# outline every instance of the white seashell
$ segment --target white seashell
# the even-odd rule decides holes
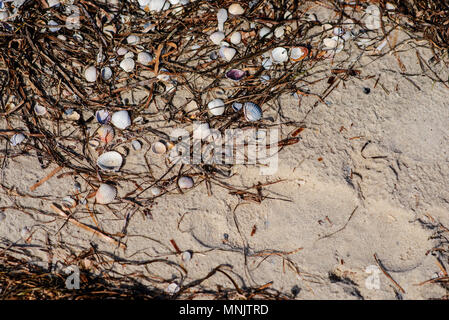
[[[210,35],[210,39],[214,44],[219,45],[220,45],[222,40],[225,38],[225,34],[223,32],[219,31],[215,32]]]
[[[130,51],[131,52],[127,52],[124,56],[124,59],[130,58],[134,58],[134,53]]]
[[[139,43],[140,41],[140,37],[135,35],[131,35],[127,37],[127,43],[131,45],[134,45]]]
[[[218,98],[213,100],[208,103],[208,107],[211,113],[212,114],[218,116],[223,114],[225,110],[225,105],[223,100]]]
[[[232,109],[237,112],[238,111],[242,109],[243,105],[243,104],[238,102],[234,102],[232,105]]]
[[[124,129],[131,125],[131,119],[129,115],[128,111],[125,110],[114,112],[111,118],[111,123],[116,127],[123,130]]]
[[[85,70],[84,74],[86,81],[91,82],[95,82],[97,77],[97,71],[95,66],[90,66]]]
[[[130,72],[134,69],[135,65],[135,63],[133,59],[131,58],[126,58],[120,63],[120,67],[126,72]]]
[[[180,0],[169,0],[169,1],[172,5],[176,5],[180,3]]]
[[[251,122],[260,120],[262,117],[262,110],[257,104],[250,102],[246,102],[243,107],[245,118],[247,121],[251,121]]]
[[[131,144],[132,144],[133,149],[136,150],[136,151],[141,149],[142,148],[142,144],[137,140],[133,140]]]
[[[34,107],[34,111],[36,114],[37,115],[42,115],[46,114],[47,110],[45,107],[40,105],[41,104],[36,103]]]
[[[120,56],[124,56],[127,52],[128,54],[128,50],[126,48],[122,47],[121,47],[117,49],[117,54]]]
[[[235,44],[236,45],[240,43],[242,38],[242,37],[240,32],[236,32],[232,33],[232,34],[230,38],[231,43]]]
[[[240,4],[236,3],[232,3],[228,8],[228,12],[233,15],[239,15],[243,14],[245,10],[243,8]]]
[[[101,70],[101,74],[102,78],[106,81],[110,79],[112,76],[112,71],[110,67],[103,67]]]
[[[59,6],[61,4],[60,0],[47,0],[47,4],[49,8]]]
[[[285,31],[285,27],[284,26],[280,26],[276,28],[275,27],[274,34],[276,38],[282,38],[284,35]]]
[[[344,29],[339,27],[335,27],[333,30],[333,34],[337,36],[341,36],[345,33]]]
[[[65,37],[65,36],[60,34],[60,35],[57,36],[58,39],[62,41],[67,41],[67,37]]]
[[[333,49],[337,47],[338,43],[336,39],[332,38],[325,38],[323,41],[324,46],[328,49]]]
[[[57,26],[60,24],[53,20],[51,20],[48,22],[48,26]],[[52,32],[56,32],[60,30],[62,28],[60,27],[49,27],[49,30]]]
[[[309,50],[305,47],[293,47],[291,50],[290,55],[290,59],[292,59],[294,61],[299,61],[305,58],[305,57],[308,53]]]
[[[105,56],[101,51],[97,54],[96,61],[99,64],[104,61],[105,57]]]
[[[262,64],[263,68],[268,70],[269,69],[272,67],[273,62],[271,58],[265,58],[262,62]]]
[[[114,201],[115,198],[117,194],[117,191],[115,187],[111,185],[102,183],[98,189],[96,193],[95,200],[96,198],[96,203],[103,204],[108,204]]]
[[[24,134],[20,133],[13,135],[10,140],[10,144],[13,146],[15,146],[23,142],[26,138]]]
[[[119,171],[123,161],[121,154],[115,151],[110,151],[102,154],[97,160],[97,164],[102,170],[109,171]]]
[[[140,63],[144,65],[148,65],[152,62],[153,58],[152,55],[146,52],[141,52],[138,54],[137,61]]]
[[[269,33],[271,33],[271,29],[267,27],[262,27],[259,31],[259,37],[261,38],[266,37],[264,38],[268,39],[272,37],[272,34]]]
[[[158,154],[163,154],[167,151],[167,147],[166,146],[163,142],[158,141],[154,143],[153,144],[151,149],[153,153]]]
[[[224,59],[227,61],[231,61],[235,55],[237,51],[236,50],[236,49],[229,47],[221,47],[220,52],[219,50],[219,55]]]
[[[355,25],[353,20],[351,19],[347,19],[345,20],[344,20],[342,25],[344,29],[348,30],[352,30],[354,28],[354,24]]]
[[[228,17],[228,14],[226,9],[219,9],[217,12],[218,30],[220,31],[224,31],[224,24],[226,21]]]
[[[191,260],[192,255],[191,251],[185,251],[183,252],[181,257],[184,262],[187,262]]]
[[[162,192],[161,188],[157,187],[153,187],[150,189],[150,193],[151,192],[153,196],[159,196]]]
[[[178,292],[179,292],[180,288],[176,283],[173,283],[169,284],[166,290],[166,292],[170,294],[174,294]]]
[[[157,79],[158,79],[164,82],[168,82],[170,79],[170,75],[166,73],[170,72],[167,69],[163,68],[161,68],[157,77]]]
[[[109,122],[111,118],[111,116],[109,112],[105,109],[100,110],[96,111],[95,116],[97,120],[100,124],[105,124]]]
[[[203,140],[207,138],[211,133],[209,124],[207,123],[199,123],[201,124],[194,123],[193,136],[193,138],[199,140]]]
[[[114,137],[114,130],[111,126],[107,125],[102,125],[97,131],[98,136],[99,136],[101,141],[105,143],[107,143],[111,142]]]
[[[61,206],[65,209],[71,209],[75,207],[77,203],[76,200],[69,196],[62,198]]]
[[[194,182],[192,178],[187,176],[183,176],[179,178],[178,182],[178,186],[182,189],[188,189],[193,187],[194,186]]]
[[[273,62],[276,63],[282,63],[288,60],[288,52],[286,48],[280,47],[276,47],[278,48],[273,49],[271,53],[271,57]]]

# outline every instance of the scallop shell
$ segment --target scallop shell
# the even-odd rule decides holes
[[[47,110],[45,107],[37,103],[36,103],[34,107],[34,111],[36,114],[37,115],[42,115],[46,114]]]
[[[95,67],[96,66],[90,66],[85,70],[84,74],[86,81],[91,82],[95,82],[97,77],[97,71]]]
[[[124,110],[120,111],[118,111],[112,114],[111,121],[112,124],[116,127],[123,130],[124,129],[131,125],[131,119],[129,115],[128,111]]]
[[[210,40],[216,45],[220,45],[222,40],[225,38],[225,34],[222,32],[220,31],[219,31],[212,33],[210,36]]]
[[[238,81],[242,79],[246,74],[246,72],[242,70],[236,69],[231,69],[230,71],[226,72],[225,76],[229,79],[236,81]]]
[[[109,122],[111,118],[111,116],[109,112],[107,110],[103,109],[101,110],[96,111],[96,117],[97,121],[101,124],[105,124]]]
[[[237,31],[238,32],[233,32],[230,38],[231,43],[235,44],[236,45],[240,43],[242,38],[242,37],[241,33]]]
[[[243,8],[240,4],[236,3],[232,3],[228,8],[228,12],[233,15],[239,15],[243,14],[245,10]]]
[[[208,107],[211,113],[212,114],[218,116],[223,114],[225,110],[225,105],[223,100],[218,98],[213,100],[208,103]]]
[[[158,142],[153,143],[151,149],[153,153],[158,154],[164,154],[167,150],[167,149],[166,145],[162,142],[160,141],[156,141]]]
[[[97,160],[97,164],[102,170],[109,171],[119,171],[123,161],[121,154],[115,151],[110,151],[102,154]]]
[[[15,146],[23,142],[26,138],[24,134],[20,133],[13,135],[10,140],[10,144],[13,146]]]
[[[102,183],[104,184],[101,184],[96,193],[95,200],[96,198],[96,203],[103,204],[108,204],[114,201],[115,198],[117,194],[117,190],[114,186],[107,184]]]
[[[107,125],[104,125],[100,127],[97,132],[99,136],[101,141],[107,144],[107,143],[111,142],[114,137],[114,130],[111,126]]]
[[[307,56],[309,52],[308,48],[301,46],[299,47],[293,47],[291,50],[290,55],[290,59],[295,62],[303,60]]]
[[[134,69],[135,65],[135,63],[133,59],[131,58],[125,58],[125,59],[121,61],[120,66],[125,72],[130,72]]]
[[[219,51],[219,55],[224,59],[229,62],[230,61],[231,61],[237,52],[236,49],[229,47],[221,47]]]
[[[246,102],[243,107],[245,118],[247,121],[251,121],[251,122],[260,120],[262,117],[262,110],[257,104],[250,102]]]
[[[193,187],[194,186],[194,182],[192,178],[188,176],[183,176],[179,178],[178,182],[178,186],[182,189],[188,189]]]
[[[140,52],[137,57],[137,61],[140,63],[144,65],[148,65],[152,62],[153,58],[152,55],[146,52]]]
[[[107,81],[108,80],[112,77],[112,71],[110,67],[103,67],[101,70],[101,75],[103,79]]]
[[[282,47],[277,47],[272,50],[271,55],[272,61],[275,63],[282,63],[288,60],[288,50]]]

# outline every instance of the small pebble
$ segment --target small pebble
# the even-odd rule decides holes
[[[364,86],[363,91],[365,94],[369,94],[371,90],[369,89],[371,88],[365,87]]]

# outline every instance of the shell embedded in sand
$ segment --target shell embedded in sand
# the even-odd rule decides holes
[[[272,61],[275,63],[282,63],[288,60],[288,52],[286,48],[281,47],[277,47],[272,50],[271,55]]]
[[[102,154],[97,160],[97,164],[102,170],[109,171],[119,171],[123,161],[121,154],[115,151],[110,151]]]
[[[250,102],[246,102],[243,107],[245,118],[247,121],[251,121],[251,122],[260,120],[262,117],[262,110],[257,104]]]
[[[186,262],[190,261],[192,256],[192,255],[191,251],[184,251],[181,256],[183,261]]]
[[[120,66],[125,72],[130,72],[134,69],[135,65],[135,63],[133,59],[131,58],[125,58],[125,59],[121,61]]]
[[[10,144],[13,146],[15,146],[23,142],[26,138],[24,134],[20,133],[13,135],[10,140]]]
[[[293,47],[291,50],[290,55],[290,59],[295,62],[303,60],[308,55],[309,51],[306,47],[301,46],[299,47]]]
[[[114,201],[115,198],[117,194],[117,190],[114,186],[107,184],[102,183],[98,189],[96,193],[95,200],[96,198],[96,203],[103,204],[108,204]]]
[[[127,49],[123,47],[119,47],[116,52],[118,52],[116,53],[120,56],[123,56],[128,53],[128,50]]]
[[[234,102],[232,105],[232,109],[237,112],[238,111],[242,109],[243,105],[243,104],[238,102]]]
[[[240,4],[236,3],[234,3],[230,5],[228,9],[228,12],[233,15],[239,15],[243,14],[245,10],[243,8]]]
[[[102,142],[107,143],[111,142],[114,137],[114,130],[111,126],[107,125],[104,125],[100,127],[97,132]]]
[[[194,186],[194,182],[192,178],[187,176],[183,176],[179,178],[178,182],[178,186],[182,189],[188,189],[193,187]]]
[[[212,114],[218,116],[223,114],[225,110],[225,105],[223,100],[218,98],[213,100],[208,103],[208,107],[211,113]]]
[[[164,154],[167,150],[167,149],[166,145],[162,142],[160,141],[156,141],[158,142],[153,143],[151,149],[153,153],[158,154]]]
[[[129,115],[128,111],[124,110],[120,111],[118,111],[112,114],[111,121],[112,124],[116,127],[123,130],[124,129],[131,125],[131,119]]]
[[[140,0],[139,3],[142,2],[147,2],[147,5],[145,6],[145,10],[160,12],[166,10],[170,8],[170,2],[166,0],[144,0]]]
[[[242,38],[242,37],[241,33],[237,31],[238,32],[233,32],[230,38],[231,43],[235,44],[236,45],[240,43]]]
[[[224,33],[220,31],[216,31],[210,35],[210,40],[216,45],[220,45],[222,40],[225,38],[225,34]]]
[[[285,28],[284,26],[280,26],[276,28],[275,27],[274,34],[276,38],[282,38],[284,36],[285,32]]]
[[[90,66],[85,70],[84,74],[86,81],[91,82],[95,82],[97,77],[97,71],[95,66]]]
[[[152,55],[147,52],[140,52],[137,57],[137,61],[142,64],[144,65],[148,65],[152,62],[153,58]]]
[[[261,38],[266,37],[264,38],[268,39],[272,37],[272,34],[269,33],[271,33],[271,29],[267,27],[262,27],[259,31],[259,37]]]

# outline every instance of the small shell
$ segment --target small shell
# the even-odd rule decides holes
[[[236,81],[238,81],[242,79],[246,74],[246,72],[238,69],[231,69],[230,71],[226,72],[225,76],[229,79]]]
[[[271,33],[271,29],[267,27],[262,27],[259,31],[259,37],[261,38],[266,37],[264,38],[268,39],[272,37],[272,34],[269,33]]]
[[[131,58],[126,58],[120,63],[120,67],[126,72],[130,72],[134,69],[135,65],[135,63],[133,59]]]
[[[131,35],[127,37],[127,43],[131,45],[135,45],[139,43],[140,41],[140,37],[135,35]]]
[[[111,142],[114,137],[114,130],[111,126],[107,125],[104,125],[100,127],[97,132],[99,136],[101,141],[107,144],[107,143]]]
[[[299,47],[294,47],[291,49],[290,58],[291,60],[295,62],[303,60],[307,56],[309,52],[308,48],[301,46]]]
[[[86,81],[91,82],[95,82],[97,77],[97,71],[95,67],[96,66],[90,66],[85,70],[84,74]]]
[[[40,116],[46,114],[47,110],[45,107],[40,105],[41,104],[36,103],[34,107],[34,112],[37,113],[35,114]]]
[[[228,17],[228,15],[227,10],[222,8],[217,11],[218,31],[222,31],[224,30],[224,24],[226,21]]]
[[[110,79],[112,76],[112,72],[111,68],[107,67],[103,67],[101,70],[101,74],[102,78],[106,81]]]
[[[111,118],[111,123],[116,127],[123,130],[124,129],[131,125],[131,119],[129,115],[128,111],[125,110],[114,112]]]
[[[144,65],[148,65],[152,62],[153,58],[152,55],[146,52],[140,52],[137,57],[137,61],[140,63]]]
[[[13,135],[10,140],[10,144],[13,146],[15,146],[23,142],[26,138],[24,134],[20,133]]]
[[[231,61],[237,52],[236,49],[229,47],[221,47],[219,51],[219,55],[224,59],[229,62],[230,61]]]
[[[167,69],[163,68],[161,68],[158,75],[157,74],[157,79],[158,79],[164,82],[168,82],[170,79],[170,75],[166,73],[170,73],[169,72]]]
[[[103,109],[101,110],[96,111],[96,117],[97,121],[101,124],[105,124],[109,122],[111,118],[111,116],[109,112],[107,110]]]
[[[182,189],[188,189],[193,187],[194,186],[194,182],[192,178],[187,176],[183,176],[179,178],[178,182],[178,186]]]
[[[213,100],[208,103],[208,107],[211,113],[212,114],[218,116],[223,114],[225,110],[225,105],[223,100],[218,98]]]
[[[148,2],[148,5],[144,8],[147,10],[151,11],[160,12],[166,10],[170,8],[170,2],[169,2],[166,0],[151,0],[146,2]],[[146,9],[147,8],[149,9]]]
[[[74,208],[77,204],[76,200],[69,196],[62,198],[61,206],[65,209],[70,209]]]
[[[234,3],[230,5],[228,9],[228,12],[233,15],[239,15],[243,14],[245,10],[243,8],[240,4],[236,3]]]
[[[113,25],[107,25],[103,27],[103,32],[108,36],[112,38],[113,36],[117,31],[116,27]]]
[[[220,31],[219,31],[212,33],[210,36],[210,40],[216,45],[220,45],[222,40],[225,38],[225,34],[222,32]]]
[[[132,144],[133,149],[137,151],[141,149],[142,148],[142,144],[137,140],[133,140],[131,144]]]
[[[128,52],[124,55],[124,59],[130,58],[130,59],[134,58],[135,54],[131,51],[129,52]]]
[[[182,260],[185,262],[187,262],[191,260],[192,255],[191,251],[184,251],[181,256]]]
[[[257,104],[250,102],[246,102],[243,107],[245,118],[247,121],[251,121],[251,122],[260,120],[262,117],[262,110]]]
[[[60,27],[55,27],[59,25],[60,24],[53,20],[51,20],[48,22],[48,26],[56,26],[54,27],[49,27],[49,30],[52,32],[56,32],[60,30],[62,28]]]
[[[265,58],[262,62],[262,64],[263,68],[267,70],[271,68],[273,63],[272,59],[270,58]]]
[[[275,27],[274,34],[276,38],[282,38],[284,35],[285,31],[285,27],[284,26],[280,26],[276,28]]]
[[[115,187],[111,185],[102,183],[104,184],[101,184],[96,193],[95,200],[96,198],[96,203],[103,204],[108,204],[114,201],[115,198],[117,194],[117,191]]]
[[[158,154],[163,154],[167,151],[167,147],[166,146],[163,142],[159,141],[158,141],[154,143],[153,144],[151,149],[153,153]]]
[[[166,292],[170,294],[174,294],[178,292],[179,292],[180,288],[176,283],[170,283],[166,289]]]
[[[102,154],[97,160],[97,164],[102,170],[109,171],[119,171],[123,161],[121,154],[115,151],[110,151]]]
[[[237,112],[238,111],[242,109],[243,105],[242,103],[234,102],[232,105],[232,109]]]
[[[117,53],[119,56],[123,56],[128,53],[128,50],[127,49],[123,47],[119,47],[117,50]]]
[[[230,38],[231,43],[235,44],[236,45],[240,43],[242,38],[242,36],[240,32],[233,32]]]
[[[277,47],[272,50],[271,55],[272,61],[275,63],[282,63],[288,60],[288,50],[282,47]]]
[[[152,187],[150,190],[153,196],[159,196],[162,192],[161,188],[154,186],[156,187]]]

